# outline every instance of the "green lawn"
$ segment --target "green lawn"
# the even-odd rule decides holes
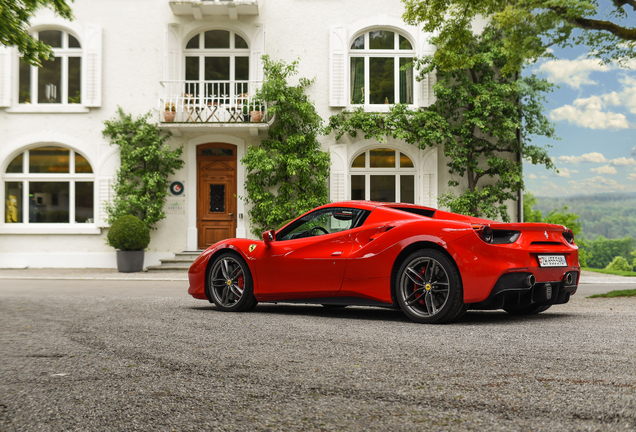
[[[636,277],[636,272],[630,271],[616,271],[612,270],[600,269],[586,267],[582,267],[581,270],[589,271],[599,273],[616,275],[630,277]]]
[[[598,294],[586,297],[589,298],[602,298],[625,297],[632,297],[636,296],[636,289],[629,289],[625,290],[619,290],[611,291],[607,293],[603,294]]]

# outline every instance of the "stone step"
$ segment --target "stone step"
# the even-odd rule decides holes
[[[158,266],[148,266],[147,268],[148,272],[178,271],[186,272],[196,259],[203,251],[186,251],[174,253],[175,258],[162,259],[160,260],[161,264]]]

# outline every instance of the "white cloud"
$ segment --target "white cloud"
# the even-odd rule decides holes
[[[631,153],[629,153],[633,156],[636,156],[636,145],[631,151]]]
[[[570,123],[579,126],[594,129],[628,129],[630,125],[624,114],[609,112],[603,112],[595,101],[589,101],[597,97],[585,99],[578,99],[574,101],[575,105],[583,107],[583,110],[570,105],[565,105],[550,112],[550,119],[554,121],[559,121],[566,120]]]
[[[534,179],[532,180],[539,178],[534,174],[529,174],[527,177],[530,179]]]
[[[609,161],[601,153],[595,152],[587,153],[580,156],[562,156],[558,157],[558,160],[563,163],[568,163],[577,164],[581,162],[604,163]]]
[[[609,165],[605,165],[598,168],[594,168],[590,169],[590,173],[591,172],[599,174],[617,174],[617,169]]]
[[[565,105],[552,111],[549,117],[554,121],[559,121],[566,120],[570,123],[579,126],[594,129],[626,129],[632,127],[623,113],[617,113],[607,110],[609,106],[623,107],[633,114],[636,114],[636,77],[631,76],[626,74],[622,74],[618,81],[621,85],[621,90],[599,95],[592,96],[587,98],[579,98],[573,101],[571,105]],[[601,71],[606,71],[617,68],[614,66],[611,67],[607,66]],[[597,84],[594,82],[590,81],[585,84]],[[578,88],[580,85],[572,86]],[[634,64],[636,67],[636,60]]]
[[[630,159],[623,157],[619,158],[613,159],[610,162],[611,165],[616,166],[623,166],[636,165],[636,159],[632,158],[628,158]]]
[[[632,180],[636,181],[636,173],[631,173],[629,174],[628,174],[627,178],[628,180]]]
[[[578,171],[576,170],[570,170],[566,168],[560,168],[555,174],[560,177],[566,177],[568,178],[572,176],[570,175],[574,173],[578,173]]]
[[[578,89],[583,85],[593,85],[598,83],[590,78],[591,72],[605,72],[610,71],[613,67],[606,65],[600,65],[598,60],[588,59],[582,56],[574,60],[564,60],[560,59],[547,61],[539,66],[539,71],[547,73],[547,79],[552,82],[558,84],[562,83],[574,88]]]

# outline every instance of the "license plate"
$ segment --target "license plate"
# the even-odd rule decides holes
[[[564,255],[538,255],[539,267],[567,267],[567,262]]]

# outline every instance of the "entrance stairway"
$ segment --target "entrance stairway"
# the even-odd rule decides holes
[[[171,259],[161,259],[161,264],[158,266],[148,266],[147,268],[148,272],[177,271],[187,272],[191,265],[195,260],[204,250],[199,250],[197,251],[186,251],[178,253],[175,253],[175,258]]]

